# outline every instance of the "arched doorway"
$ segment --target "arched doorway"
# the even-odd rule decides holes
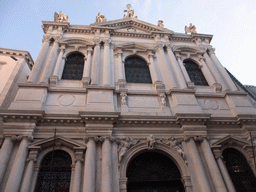
[[[127,172],[128,183],[127,184],[127,192],[185,192],[183,185],[181,181],[181,176],[179,171],[177,167],[173,161],[167,156],[159,152],[153,152],[147,151],[140,154],[133,158],[128,167]]]
[[[249,192],[256,191],[256,178],[251,169],[246,159],[238,150],[232,148],[228,148],[223,151],[223,155],[225,163],[233,183],[237,192]]]

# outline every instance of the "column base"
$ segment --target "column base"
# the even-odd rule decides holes
[[[165,89],[164,88],[164,83],[163,85],[162,81],[156,81],[154,82],[155,88],[157,91]]]
[[[222,87],[221,84],[218,83],[214,83],[213,86],[215,91],[217,92],[221,92],[222,91]]]
[[[56,87],[59,80],[58,76],[50,76],[49,79],[49,83],[50,87]]]
[[[83,77],[82,81],[83,83],[83,87],[87,87],[89,84],[90,86],[91,78],[87,77]]]
[[[194,89],[195,87],[195,86],[194,82],[187,82],[187,85],[189,89]]]

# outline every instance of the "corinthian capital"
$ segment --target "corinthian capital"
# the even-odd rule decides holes
[[[213,46],[208,46],[208,50],[209,54],[215,54],[215,48],[211,47]]]
[[[167,49],[172,49],[174,45],[173,45],[169,43],[165,44],[165,45]]]
[[[155,49],[158,51],[162,49],[163,49],[164,45],[162,42],[157,42],[155,45]]]
[[[100,38],[94,38],[93,40],[96,45],[99,45],[101,41]]]
[[[46,35],[44,35],[43,38],[42,42],[44,43],[45,42],[49,42],[49,41],[51,37],[52,36]]]
[[[111,42],[111,39],[109,38],[107,38],[103,40],[105,45],[105,46],[109,46]]]

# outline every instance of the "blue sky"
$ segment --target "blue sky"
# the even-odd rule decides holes
[[[54,13],[62,10],[64,14],[69,15],[69,21],[71,25],[88,25],[95,22],[95,17],[99,11],[109,20],[121,19],[123,16],[123,11],[128,3],[132,5],[139,20],[142,20],[156,25],[158,20],[163,20],[165,27],[176,32],[184,32],[184,26],[193,23],[197,28],[197,32],[214,35],[213,39],[211,43],[216,49],[216,54],[223,66],[227,68],[236,78],[244,84],[251,85],[256,85],[256,61],[255,57],[256,53],[256,0],[250,0],[186,0],[109,0],[105,1],[101,0],[0,0],[0,47],[29,51],[35,61],[40,50],[42,43],[43,32],[41,26],[41,21],[53,21]]]

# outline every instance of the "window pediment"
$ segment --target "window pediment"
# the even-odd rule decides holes
[[[230,146],[234,145],[239,146],[243,148],[249,147],[251,146],[249,142],[244,140],[244,139],[237,138],[233,136],[229,136],[231,135],[227,136],[212,144],[212,148],[220,148],[226,146]]]
[[[40,140],[33,143],[29,146],[29,149],[37,148],[37,150],[40,146],[41,150],[42,150],[53,146],[55,142],[55,146],[64,146],[71,149],[78,148],[85,149],[87,145],[79,143],[70,139],[66,138],[62,136],[56,136],[56,138],[52,137],[45,139]]]

